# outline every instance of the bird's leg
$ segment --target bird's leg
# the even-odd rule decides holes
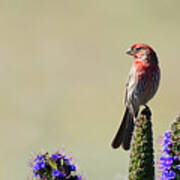
[[[138,121],[137,119],[139,118],[134,116],[134,124],[137,125]]]
[[[138,117],[139,108],[137,111],[137,107],[135,112],[135,107],[133,113],[134,120],[134,124],[136,124]]]
[[[134,124],[136,125],[138,121],[137,122],[138,116],[138,110],[135,114],[134,112]]]
[[[146,104],[144,105],[146,109],[150,109]]]
[[[141,114],[147,115],[149,118],[152,114],[150,108],[146,105],[144,105],[145,107],[146,108],[142,110]]]

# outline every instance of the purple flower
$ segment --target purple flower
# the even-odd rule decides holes
[[[168,155],[171,151],[171,148],[167,147],[169,146],[164,146],[162,151],[163,153]]]
[[[81,176],[76,176],[77,180],[82,180]]]
[[[180,168],[179,159],[178,154],[176,150],[173,150],[177,148],[177,145],[173,143],[175,142],[171,140],[173,137],[173,133],[170,132],[172,131],[169,131],[164,134],[163,142],[162,146],[163,146],[162,150],[162,154],[160,158],[160,162],[159,163],[161,172],[161,176],[160,180],[168,180],[175,179],[177,175],[178,176]]]
[[[64,158],[64,161],[66,165],[70,165],[71,163],[70,164],[70,159],[66,158]]]
[[[72,179],[80,180],[80,176],[76,176],[74,175],[76,170],[76,168],[74,164],[71,162],[72,158],[68,158],[64,155],[59,153],[55,153],[51,155],[48,154],[50,153],[46,153],[41,155],[37,155],[35,156],[37,157],[33,158],[33,162],[30,163],[30,167],[32,168],[33,173],[33,177],[38,178],[43,177],[43,179],[46,179],[50,177],[54,179],[66,179],[67,176],[69,179],[74,178]],[[54,169],[55,168],[57,169]]]
[[[169,156],[164,156],[160,157],[160,163],[162,171],[163,169],[166,170],[170,169],[172,165],[173,161],[173,157]]]
[[[56,154],[52,154],[51,157],[54,161],[56,161],[58,157],[58,155]]]
[[[176,169],[179,170],[180,170],[180,164],[178,165],[176,165]]]
[[[175,172],[171,170],[172,171],[166,172],[165,171],[165,176],[170,179],[174,179],[176,176]]]
[[[35,170],[37,170],[37,171],[41,169],[45,168],[45,164],[44,161],[38,161],[40,162],[35,162],[32,168]]]
[[[172,164],[173,160],[173,157],[169,156],[161,156],[160,159],[161,162],[165,162],[167,164]]]
[[[37,173],[34,169],[33,171],[33,176],[36,177],[39,175]]]
[[[174,156],[174,160],[177,161],[178,161],[179,157],[178,159],[178,156]]]
[[[52,176],[57,177],[61,176],[60,175],[59,169],[58,171],[57,169],[52,171]]]
[[[165,131],[164,137],[169,138],[170,138],[171,134],[171,131],[167,131],[166,133]]]
[[[172,143],[169,138],[164,138],[163,145],[164,146],[168,145],[168,146],[172,145]]]
[[[38,163],[35,163],[32,168],[35,170],[38,170],[36,171],[40,170],[40,167]]]
[[[57,177],[61,177],[61,178],[65,177],[65,173],[63,172],[61,172],[57,169],[52,171],[52,176]]]
[[[39,164],[41,169],[45,168],[45,165],[44,161],[40,161]]]
[[[36,156],[35,161],[40,161],[44,158],[43,157],[42,155],[37,155],[37,158]]]
[[[57,155],[58,159],[66,158],[65,157],[65,156],[61,154],[59,154]]]
[[[63,172],[60,172],[60,176],[59,177],[63,178],[67,175]]]
[[[72,171],[76,171],[76,169],[75,165],[70,165],[70,170]]]

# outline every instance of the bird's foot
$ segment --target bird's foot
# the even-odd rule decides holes
[[[145,107],[141,112],[142,115],[145,115],[150,118],[152,114],[150,108],[146,105],[144,105]]]

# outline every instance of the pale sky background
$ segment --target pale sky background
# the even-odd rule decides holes
[[[26,180],[30,172],[28,161],[31,152],[37,153],[42,149],[53,153],[64,145],[66,152],[74,157],[80,167],[80,172],[86,173],[89,180],[124,180],[128,171],[129,152],[125,152],[121,149],[115,150],[111,149],[110,143],[118,127],[124,110],[123,99],[126,79],[133,59],[124,53],[134,42],[143,42],[151,45],[155,50],[159,58],[162,76],[159,90],[157,94],[149,104],[153,113],[152,118],[154,137],[155,154],[159,151],[158,139],[169,127],[171,122],[180,110],[180,74],[179,70],[180,64],[180,0],[153,0],[149,1],[139,0],[114,0],[110,1],[102,0],[0,0],[0,121],[0,140],[1,144],[0,153],[0,180]]]

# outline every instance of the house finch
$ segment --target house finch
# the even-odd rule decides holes
[[[158,60],[156,54],[152,48],[147,45],[139,43],[138,44],[134,44],[126,53],[130,55],[134,56],[134,61],[132,67],[130,71],[128,80],[126,84],[125,103],[126,109],[121,124],[117,133],[114,139],[113,138],[112,147],[114,148],[118,148],[121,144],[123,148],[123,149],[128,150],[130,147],[131,139],[133,132],[134,127],[134,123],[138,114],[139,109],[141,104],[146,106],[146,103],[153,97],[157,90],[159,85],[160,75],[160,70],[158,64]]]

